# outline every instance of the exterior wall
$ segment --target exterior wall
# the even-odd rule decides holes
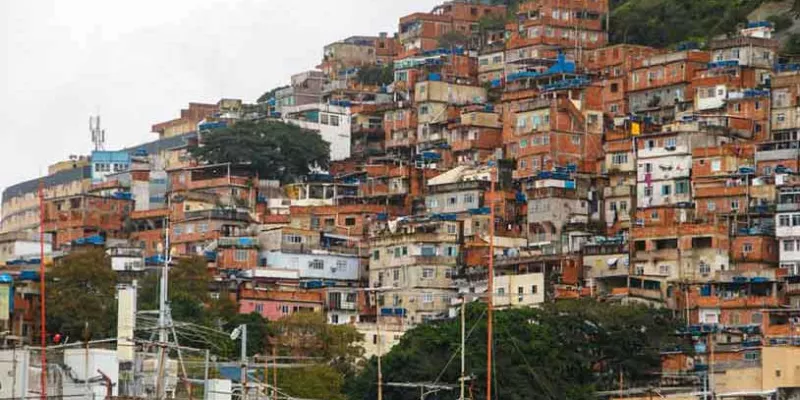
[[[480,104],[486,102],[486,89],[479,86],[471,86],[461,85],[438,81],[426,81],[415,84],[415,96],[414,100],[416,103],[429,102],[436,102],[452,104]]]
[[[357,281],[360,277],[360,260],[358,257],[328,254],[301,254],[278,252],[262,252],[261,258],[266,260],[268,268],[291,270],[299,271],[299,275],[301,279],[316,279],[350,281]],[[314,267],[319,264],[323,268]]]
[[[126,171],[130,168],[131,160],[129,153],[126,151],[94,151],[91,156],[92,178],[92,183],[98,183],[103,182],[108,175],[115,174]]]
[[[217,258],[216,260],[217,268],[226,270],[237,269],[255,269],[259,264],[259,256],[258,251],[254,248],[221,248],[217,250]]]
[[[498,307],[527,307],[545,303],[545,298],[544,273],[530,273],[532,274],[510,275],[497,276],[494,281],[495,287],[494,304]]]
[[[38,259],[40,252],[40,242],[37,240],[15,239],[10,241],[0,240],[0,263],[16,259],[25,256],[34,256]],[[45,254],[48,254],[52,252],[52,244],[45,242]]]
[[[330,144],[331,158],[332,161],[347,159],[351,153],[351,122],[350,109],[348,108],[323,104],[306,104],[306,105],[294,107],[286,107],[282,109],[283,116],[284,121],[298,126],[305,129],[313,130],[319,132],[323,139]],[[303,120],[291,115],[304,112],[306,111],[319,111],[319,119],[315,121]]]
[[[459,213],[464,212],[481,207],[483,203],[483,190],[470,190],[468,191],[457,191],[444,193],[430,194],[427,196],[425,202],[428,213]]]
[[[380,335],[376,323],[360,323],[356,324],[356,328],[364,337],[364,341],[361,342],[361,345],[364,349],[363,357],[368,360],[377,355],[380,348],[381,356],[389,353],[393,347],[399,343],[406,329],[402,324],[393,324],[381,322]]]
[[[243,299],[239,301],[239,314],[249,314],[254,312],[258,313],[263,317],[270,321],[277,321],[294,313],[302,311],[306,311],[321,312],[323,307],[321,303],[313,303],[301,301],[281,300],[269,300],[247,299]]]

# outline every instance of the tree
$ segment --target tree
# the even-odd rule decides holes
[[[271,98],[275,97],[276,92],[278,91],[289,87],[287,84],[286,86],[282,86],[274,88],[266,92],[259,97],[256,102],[258,103],[262,103],[270,99]]]
[[[224,326],[225,332],[231,332],[242,324],[247,324],[247,352],[249,356],[260,354],[264,355],[271,351],[269,347],[269,338],[272,334],[267,320],[258,313],[242,314],[237,313],[229,317]]]
[[[468,47],[469,43],[469,37],[461,32],[455,31],[450,31],[438,37],[438,48],[444,48],[449,49],[453,47]]]
[[[394,71],[392,65],[380,66],[367,66],[359,69],[356,75],[356,80],[361,84],[377,86],[388,85],[394,81]]]
[[[357,363],[363,355],[363,349],[359,344],[364,337],[351,325],[328,325],[323,313],[299,312],[291,315],[277,322],[274,329],[280,354],[298,357],[307,357],[316,359],[316,363],[300,369],[279,370],[279,386],[290,395],[303,398],[338,399],[345,399],[342,392],[344,383],[355,375]]]
[[[660,47],[664,47],[682,42],[694,37],[700,37],[707,40],[721,34],[732,33],[737,29],[737,24],[746,22],[748,14],[767,0],[706,0],[702,1],[688,0],[615,0],[610,3],[611,10],[610,39],[612,43],[629,43]]]
[[[202,145],[190,149],[191,154],[198,159],[210,163],[227,163],[248,165],[259,174],[261,179],[275,179],[287,183],[307,174],[316,168],[327,169],[330,164],[330,144],[322,139],[319,133],[303,129],[297,126],[276,121],[259,122],[243,121],[229,127],[215,130],[203,136]]]
[[[494,376],[498,398],[509,399],[593,399],[595,390],[613,389],[620,374],[632,385],[645,385],[657,381],[660,364],[660,349],[673,346],[678,339],[674,334],[678,325],[669,312],[638,306],[623,306],[587,300],[549,304],[540,309],[515,309],[500,311],[495,314]],[[448,320],[421,325],[406,333],[399,343],[383,359],[383,378],[385,382],[431,382],[439,378],[438,383],[458,383],[461,365],[451,359],[459,353],[460,330],[459,321]],[[487,358],[485,308],[484,304],[472,304],[467,308],[468,333],[474,326],[474,331],[466,342],[466,363],[475,395],[485,392],[485,374]],[[347,391],[351,399],[375,398],[376,361],[372,359],[358,376],[348,382]],[[417,399],[418,392],[384,386],[384,397],[388,400]],[[432,395],[428,399],[445,399],[446,393],[440,396]]]
[[[782,48],[782,52],[789,55],[800,55],[800,34],[796,33],[791,33],[787,39]]]
[[[47,318],[47,331],[53,333],[59,333],[74,340],[113,337],[116,332],[116,322],[117,310],[115,297],[116,293],[116,274],[111,268],[110,261],[102,248],[92,248],[75,250],[63,258],[59,259],[47,272],[48,286],[46,296]]]

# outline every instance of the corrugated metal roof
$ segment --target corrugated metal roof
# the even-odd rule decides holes
[[[84,166],[84,167],[61,171],[55,174],[44,177],[44,185],[47,188],[67,183],[91,178],[91,166]],[[3,202],[10,198],[15,197],[34,192],[38,190],[40,179],[37,178],[14,185],[7,188],[3,191]]]
[[[157,153],[162,150],[166,150],[178,148],[188,145],[190,139],[193,139],[197,137],[197,132],[191,132],[182,135],[170,137],[123,149],[121,150],[133,154],[143,150],[147,152],[148,155]]]

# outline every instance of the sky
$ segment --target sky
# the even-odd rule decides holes
[[[321,61],[323,45],[354,35],[376,35],[380,32],[395,33],[400,16],[415,12],[429,11],[440,1],[432,0],[139,0],[135,1],[99,0],[0,0],[0,189],[45,174],[49,165],[75,155],[87,155],[92,150],[88,122],[90,115],[101,115],[106,134],[106,149],[113,150],[153,140],[158,136],[149,131],[152,124],[179,117],[180,109],[192,102],[216,102],[221,98],[237,98],[251,102],[271,88],[288,83],[291,74],[314,68]]]

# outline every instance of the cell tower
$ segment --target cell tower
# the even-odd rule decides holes
[[[99,151],[104,150],[105,146],[105,130],[101,129],[100,120],[100,116],[94,117],[90,116],[89,123],[89,127],[90,129],[92,142],[94,146],[95,151]]]

